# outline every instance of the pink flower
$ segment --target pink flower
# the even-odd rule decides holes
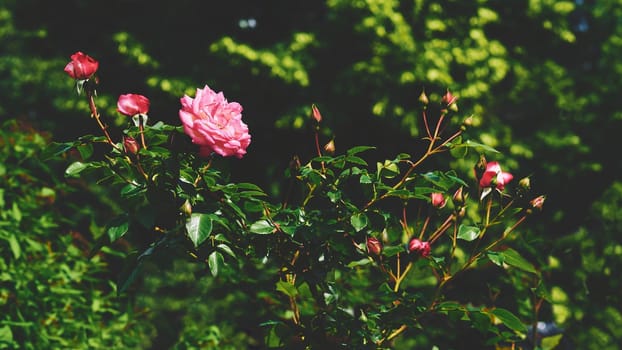
[[[486,164],[486,168],[480,180],[479,184],[481,188],[494,187],[501,192],[504,189],[506,184],[510,182],[513,178],[512,174],[507,172],[503,172],[498,162],[494,161]]]
[[[87,55],[83,53],[78,51],[71,56],[71,61],[65,66],[64,71],[69,74],[73,78],[79,80],[89,79],[98,69],[98,61]]]
[[[431,196],[431,202],[434,207],[439,208],[439,209],[444,207],[446,203],[446,200],[443,194],[444,193],[431,193],[430,198]]]
[[[125,94],[119,96],[117,104],[117,108],[120,113],[129,116],[133,116],[139,114],[147,114],[149,110],[150,102],[148,98],[144,96],[136,94]]]
[[[242,106],[236,102],[227,102],[222,92],[216,93],[206,85],[203,89],[197,89],[194,99],[186,95],[180,99],[182,107],[178,113],[184,128],[184,132],[191,137],[192,142],[200,146],[200,155],[207,156],[214,152],[223,156],[235,156],[242,159],[251,140],[247,125],[243,123],[241,118]]]
[[[426,257],[430,255],[431,250],[430,243],[426,241],[422,241],[416,238],[413,238],[409,243],[408,247],[408,251],[412,253],[416,253],[423,257]]]

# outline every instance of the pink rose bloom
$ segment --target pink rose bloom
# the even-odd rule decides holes
[[[414,238],[409,242],[408,249],[409,252],[418,254],[423,257],[426,257],[430,255],[431,249],[430,243],[426,241],[422,241],[416,238]]]
[[[117,110],[122,114],[129,116],[133,116],[139,114],[147,114],[149,110],[150,102],[148,98],[144,96],[136,94],[125,94],[118,97]]]
[[[242,106],[236,102],[229,103],[221,92],[216,93],[206,85],[203,89],[196,89],[195,99],[186,95],[180,99],[182,107],[179,112],[179,116],[183,125],[184,132],[191,137],[193,143],[200,146],[200,156],[208,156],[213,152],[223,156],[235,156],[242,159],[251,140],[247,125],[242,122]]]
[[[507,183],[508,183],[513,179],[513,175],[507,172],[503,172],[498,162],[494,161],[486,164],[486,168],[480,180],[479,184],[481,188],[494,187],[500,191],[502,191]]]
[[[83,53],[78,51],[71,56],[71,61],[65,66],[64,71],[69,74],[73,78],[79,80],[89,79],[98,69],[98,61],[87,55]]]

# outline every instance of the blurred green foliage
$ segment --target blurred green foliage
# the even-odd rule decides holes
[[[282,0],[263,2],[239,0],[214,4],[186,0],[157,4],[141,0],[117,0],[104,2],[21,0],[5,0],[0,6],[0,119],[20,118],[49,131],[54,139],[64,141],[95,130],[85,103],[69,97],[73,86],[61,70],[71,54],[79,49],[106,62],[99,71],[104,88],[97,101],[110,124],[121,125],[113,104],[119,94],[130,92],[146,94],[152,100],[153,118],[176,124],[180,95],[206,83],[242,104],[254,140],[244,161],[228,163],[233,178],[258,182],[276,196],[284,191],[280,176],[294,154],[304,157],[312,153],[312,142],[306,129],[310,103],[318,104],[329,127],[325,139],[334,137],[338,150],[372,142],[383,146],[373,154],[380,160],[422,145],[413,138],[422,129],[416,113],[417,97],[423,89],[434,99],[448,88],[459,97],[460,111],[473,116],[480,143],[500,149],[511,172],[533,177],[533,190],[548,195],[542,221],[525,230],[522,239],[537,247],[526,256],[546,270],[546,283],[555,301],[548,311],[548,320],[558,321],[576,348],[593,349],[614,348],[622,341],[620,312],[620,278],[616,275],[622,255],[618,233],[621,159],[614,156],[622,120],[618,93],[622,79],[622,21],[622,5],[614,0],[554,1],[541,0],[413,1],[310,1],[301,3]],[[105,199],[106,188],[86,188],[76,201],[91,206],[63,218],[91,242],[115,210]],[[10,243],[15,231],[11,230],[2,249],[6,265],[17,258]],[[143,299],[155,319],[165,305]],[[15,220],[11,202],[5,201],[2,220]],[[468,158],[450,165],[464,171],[472,166]],[[37,166],[29,173],[41,179],[50,170]],[[213,325],[220,320],[196,315],[196,322]],[[218,300],[223,309],[245,298]],[[237,332],[230,324],[209,334]],[[45,191],[59,192],[60,183],[48,183]],[[149,282],[184,285],[181,279]],[[190,318],[195,314],[182,306],[179,312]],[[38,226],[48,236],[53,228]],[[47,211],[36,207],[37,219]],[[207,334],[186,329],[182,334]],[[59,238],[53,244],[71,244]]]

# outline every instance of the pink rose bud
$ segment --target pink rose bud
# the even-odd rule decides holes
[[[179,112],[179,116],[186,134],[191,138],[192,142],[200,147],[199,155],[207,157],[214,152],[222,156],[235,156],[240,159],[246,154],[246,150],[252,140],[246,124],[242,122],[242,106],[236,102],[228,102],[222,92],[216,93],[206,85],[203,89],[196,89],[195,99],[186,95],[180,99],[182,107]]]
[[[409,242],[408,249],[409,253],[414,253],[418,254],[423,257],[426,257],[430,255],[431,249],[429,242],[422,241],[416,238],[414,238]]]
[[[125,94],[119,96],[117,104],[117,110],[122,114],[128,116],[134,116],[140,114],[147,114],[150,106],[150,102],[148,98],[142,95],[136,94]]]
[[[446,201],[445,197],[443,193],[431,193],[430,198],[431,196],[431,204],[435,207],[439,209],[444,207],[446,205]]]
[[[373,237],[368,237],[366,243],[367,249],[369,254],[374,255],[380,255],[382,251],[382,244],[377,238]]]
[[[444,105],[448,107],[455,103],[457,99],[458,98],[451,94],[449,90],[448,89],[445,95],[444,94],[441,101]]]
[[[317,121],[315,122],[319,123],[322,121],[322,117],[320,112],[316,105],[314,103],[312,106],[312,117]]]
[[[543,207],[544,202],[546,198],[546,197],[542,195],[540,196],[539,196],[530,201],[530,206],[531,204],[532,208],[537,209],[541,211]]]
[[[71,57],[71,61],[65,66],[64,71],[68,74],[73,78],[77,80],[81,80],[88,79],[98,70],[98,61],[87,55],[81,52],[75,52]]]
[[[335,146],[334,140],[330,140],[324,147],[324,150],[329,154],[334,154],[336,149]]]
[[[507,172],[503,172],[498,162],[494,161],[486,164],[486,168],[480,180],[479,184],[481,188],[494,187],[498,190],[502,191],[505,187],[506,184],[510,182],[513,178],[512,174]]]
[[[126,153],[135,154],[139,153],[138,152],[140,147],[138,143],[134,138],[127,136],[126,135],[123,139],[123,145]]]

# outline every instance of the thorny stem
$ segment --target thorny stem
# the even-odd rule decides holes
[[[117,150],[121,151],[121,149],[114,143],[109,134],[106,127],[101,120],[99,113],[97,112],[97,108],[94,100],[94,96],[93,92],[87,89],[86,93],[90,110],[91,111],[91,115],[96,121],[103,132],[106,138],[108,143]]]
[[[452,222],[454,219],[454,215],[453,213],[449,215],[449,216],[437,230],[431,235],[429,239],[429,243],[432,244],[450,227]]]

